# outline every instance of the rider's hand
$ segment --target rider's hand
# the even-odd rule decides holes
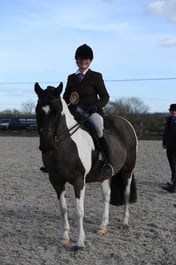
[[[89,113],[93,113],[97,112],[97,107],[94,103],[94,105],[91,105],[89,108]]]

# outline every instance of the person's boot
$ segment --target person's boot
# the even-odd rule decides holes
[[[171,193],[176,193],[176,180],[173,184],[165,187],[163,187],[163,189]]]
[[[110,177],[114,175],[114,171],[112,163],[112,158],[111,147],[109,142],[108,139],[104,133],[103,137],[99,138],[99,142],[102,149],[102,152],[105,163],[103,166],[102,171],[103,176]]]

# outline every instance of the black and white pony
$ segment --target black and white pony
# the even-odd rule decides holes
[[[78,220],[78,236],[76,244],[77,249],[85,246],[85,234],[83,226],[85,187],[86,182],[101,182],[102,187],[103,209],[102,219],[98,231],[99,234],[105,234],[107,231],[107,226],[109,222],[109,203],[116,205],[124,205],[124,217],[123,224],[128,226],[129,212],[128,207],[130,203],[136,202],[137,197],[136,186],[133,172],[135,165],[136,159],[137,139],[135,131],[131,124],[127,120],[117,116],[105,117],[105,129],[109,136],[112,147],[113,162],[114,170],[114,176],[110,179],[103,176],[101,170],[104,163],[100,156],[100,152],[88,131],[80,127],[70,112],[68,107],[61,95],[63,86],[62,82],[57,88],[49,86],[43,90],[37,82],[34,86],[35,91],[38,96],[38,102],[36,106],[36,116],[39,129],[40,143],[40,151],[49,153],[49,179],[57,194],[60,207],[62,222],[62,244],[69,244],[69,226],[65,193],[65,184],[69,183],[73,185],[76,202],[76,213]]]

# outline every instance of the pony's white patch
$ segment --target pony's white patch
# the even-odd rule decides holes
[[[82,247],[84,247],[85,235],[83,224],[84,212],[84,206],[85,190],[85,184],[83,188],[81,191],[80,195],[80,199],[76,198],[76,214],[79,220],[78,225],[79,225],[78,229],[78,233],[77,244],[75,245]]]
[[[50,111],[50,106],[48,105],[44,106],[43,105],[42,110],[46,113],[44,114],[48,114]]]
[[[123,223],[124,225],[128,225],[129,215],[129,204],[130,190],[132,178],[132,173],[131,176],[128,180],[128,181],[125,191],[125,201],[124,214],[124,218]]]
[[[70,230],[69,225],[68,218],[67,207],[65,195],[65,192],[66,194],[65,190],[61,193],[60,198],[60,202],[59,200],[60,204],[61,217],[62,225],[62,239],[65,240],[69,240],[69,228]]]
[[[92,151],[95,150],[94,142],[93,141],[90,135],[84,130],[80,128],[76,132],[71,135],[72,140],[74,141],[77,147],[79,156],[82,163],[85,168],[85,175],[90,171],[92,162]],[[62,115],[65,115],[66,121],[67,126],[69,129],[77,123],[71,114],[64,99],[62,99],[62,107],[63,105]]]
[[[109,209],[110,195],[111,189],[110,191],[110,186],[109,179],[107,179],[102,182],[102,189],[103,205],[103,212],[102,221],[100,225],[100,229],[105,229],[109,222]]]

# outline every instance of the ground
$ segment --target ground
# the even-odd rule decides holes
[[[95,234],[101,219],[101,191],[100,184],[96,183],[87,184],[86,189],[84,226],[86,234],[85,249],[77,253],[71,252],[70,247],[63,247],[60,243],[60,216],[57,197],[55,192],[49,182],[47,174],[40,172],[39,167],[42,166],[40,151],[38,149],[38,137],[11,137],[1,136],[0,141],[1,151],[0,160],[0,265],[69,265],[102,265],[106,264],[119,265],[141,265],[145,264],[150,265],[158,265],[163,264],[176,265],[176,209],[174,205],[176,202],[176,194],[172,194],[168,193],[161,188],[170,178],[170,172],[165,152],[162,148],[161,141],[139,141],[138,156],[135,170],[138,192],[138,202],[130,206],[129,230],[123,229],[121,222],[123,215],[123,207],[110,206],[110,223],[108,227],[108,233],[103,236]],[[74,212],[74,201],[73,190],[71,186],[67,184],[67,198],[70,224],[71,247],[75,243],[77,232],[77,224]]]

